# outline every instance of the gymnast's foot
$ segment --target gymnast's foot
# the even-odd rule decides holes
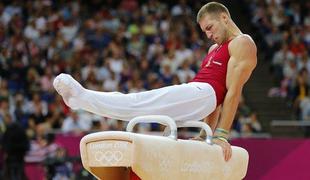
[[[78,109],[79,109],[77,99],[77,97],[81,95],[85,90],[76,80],[72,78],[72,76],[67,74],[61,73],[54,79],[53,85],[56,90],[62,97],[66,105],[75,110]]]

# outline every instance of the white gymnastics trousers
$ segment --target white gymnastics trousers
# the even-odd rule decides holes
[[[54,86],[57,91],[64,99],[68,106],[74,109],[81,109],[103,116],[116,119],[128,121],[135,117],[145,115],[166,115],[177,121],[200,120],[204,118],[214,111],[216,107],[216,96],[212,86],[207,83],[194,82],[177,85],[169,86],[144,92],[124,94],[119,92],[102,92],[85,89],[69,75],[65,74],[59,74],[54,81]]]

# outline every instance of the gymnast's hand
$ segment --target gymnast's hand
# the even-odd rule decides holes
[[[227,161],[231,158],[232,154],[232,150],[231,145],[227,142],[220,139],[213,139],[213,143],[218,145],[221,146],[223,153],[225,161]]]

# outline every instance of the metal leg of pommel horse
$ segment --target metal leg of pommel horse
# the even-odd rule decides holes
[[[233,155],[230,161],[226,162],[224,160],[221,147],[211,144],[212,130],[208,125],[202,122],[197,121],[177,122],[177,125],[174,120],[167,116],[155,115],[141,116],[132,119],[127,125],[126,132],[122,131],[110,131],[94,133],[84,136],[80,143],[80,148],[82,163],[85,169],[92,173],[96,178],[106,180],[136,180],[140,179],[147,180],[168,180],[172,179],[185,180],[223,179],[224,180],[239,180],[245,177],[247,171],[248,159],[248,154],[245,149],[238,147],[232,146]],[[170,133],[168,137],[140,134],[132,132],[134,127],[137,123],[159,123],[169,127]],[[177,127],[198,127],[204,129],[207,135],[206,142],[192,141],[177,139]]]

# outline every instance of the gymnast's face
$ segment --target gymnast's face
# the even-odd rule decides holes
[[[206,34],[209,39],[218,44],[222,44],[224,42],[228,40],[228,30],[227,26],[228,22],[227,15],[223,13],[219,14],[207,14],[204,16],[202,18],[199,22],[200,27],[205,34]]]

